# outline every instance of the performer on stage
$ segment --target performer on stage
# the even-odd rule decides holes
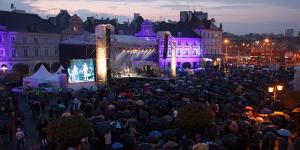
[[[88,73],[88,67],[86,63],[84,63],[83,67],[83,71],[84,79],[86,82],[88,79],[89,74]]]

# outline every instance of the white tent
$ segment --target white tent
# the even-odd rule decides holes
[[[29,86],[34,88],[39,87],[37,86],[41,83],[47,83],[47,79],[51,78],[53,75],[50,73],[48,71],[45,67],[44,65],[41,65],[37,72],[36,72],[30,76],[26,77],[23,78],[23,86]]]
[[[66,69],[61,65],[57,71],[56,70],[56,74],[58,74],[62,73],[63,69],[64,70]]]

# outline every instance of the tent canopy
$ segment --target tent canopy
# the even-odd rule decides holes
[[[45,67],[44,65],[41,65],[37,72],[36,71],[33,75],[23,78],[26,79],[31,79],[42,80],[46,80],[48,78],[52,77],[53,75],[49,72],[48,71]]]
[[[64,70],[66,69],[61,65],[58,70],[57,70],[55,74],[59,74],[62,73],[63,69]]]
[[[46,69],[44,65],[41,65],[37,72],[36,71],[33,75],[26,77],[23,78],[23,85],[24,87],[29,86],[35,88],[37,88],[38,87],[40,83],[48,83],[49,79],[52,79],[53,78],[53,74],[52,74]]]

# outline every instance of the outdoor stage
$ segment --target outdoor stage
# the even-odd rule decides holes
[[[171,78],[162,77],[158,77],[152,76],[145,74],[135,74],[131,73],[129,74],[123,74],[117,77],[113,77],[116,79],[132,78],[143,79],[154,80],[158,80],[169,81],[170,79]]]

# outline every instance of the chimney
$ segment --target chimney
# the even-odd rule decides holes
[[[134,20],[138,19],[136,18],[140,16],[140,13],[134,13]]]
[[[69,11],[62,9],[60,9],[60,13],[67,13]]]

